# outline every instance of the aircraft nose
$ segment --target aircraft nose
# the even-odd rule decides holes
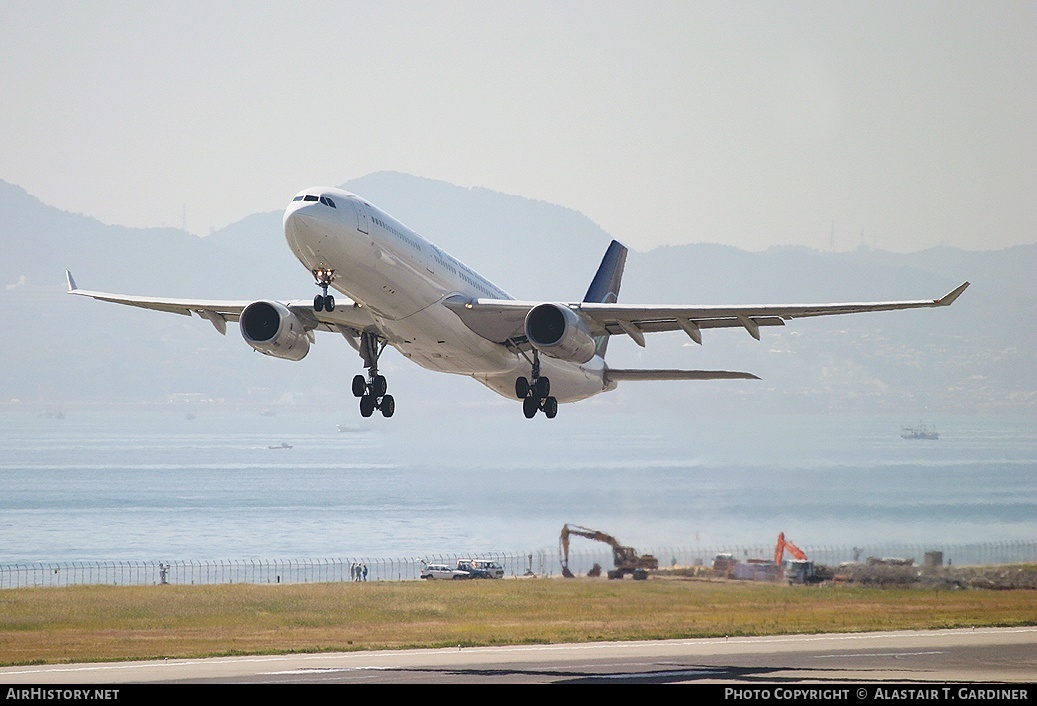
[[[290,227],[299,227],[303,224],[311,224],[315,223],[318,217],[318,210],[313,203],[305,202],[293,202],[286,210],[284,214],[283,221],[286,230]]]
[[[305,229],[305,216],[300,215],[299,210],[290,208],[285,213],[283,219],[283,225],[285,234],[290,241],[297,240],[301,230]]]
[[[334,223],[325,212],[327,208],[318,203],[310,202],[294,202],[286,209],[283,219],[283,223],[286,235],[291,240],[293,236],[297,239],[303,237],[323,237]]]
[[[307,263],[314,258],[319,258],[318,254],[324,241],[324,234],[323,221],[310,204],[296,206],[290,207],[286,211],[283,219],[284,233],[289,246],[297,256],[304,259]]]

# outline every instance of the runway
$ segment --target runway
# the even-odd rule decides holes
[[[675,683],[776,684],[816,683],[839,684],[923,683],[1032,684],[1037,674],[1037,627],[868,633],[487,647],[218,658],[115,663],[9,667],[0,669],[0,685],[171,683],[222,684],[424,684]]]

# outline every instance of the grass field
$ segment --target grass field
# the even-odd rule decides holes
[[[0,590],[0,665],[229,655],[431,647],[682,638],[718,636],[1037,625],[1037,590],[971,590],[887,589],[838,586],[793,586],[747,582],[713,582],[667,579],[638,582],[597,579],[520,579],[492,581],[388,582],[279,585],[165,586],[122,587],[94,586]]]

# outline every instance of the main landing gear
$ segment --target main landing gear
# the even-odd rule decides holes
[[[516,397],[523,400],[523,413],[526,418],[533,418],[539,410],[543,410],[544,414],[550,419],[556,417],[558,406],[556,398],[550,395],[550,378],[540,376],[539,356],[534,349],[531,380],[521,376],[516,379],[515,388]]]
[[[322,294],[315,296],[313,305],[315,311],[319,312],[325,310],[330,313],[334,311],[335,305],[334,297],[328,294],[328,289],[335,276],[334,270],[330,269],[316,269],[312,271],[316,281],[317,286],[321,288]]]
[[[386,419],[394,415],[395,408],[394,398],[386,393],[387,389],[387,382],[384,376],[380,375],[377,368],[377,361],[387,342],[370,333],[362,333],[360,341],[360,352],[368,372],[367,376],[357,375],[352,380],[352,391],[354,396],[359,398],[360,413],[364,417],[371,417],[377,408]]]

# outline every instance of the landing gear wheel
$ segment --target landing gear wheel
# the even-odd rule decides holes
[[[362,417],[371,417],[374,411],[376,404],[375,398],[370,395],[365,395],[360,398],[360,410]]]
[[[368,375],[357,375],[353,378],[351,387],[354,395],[360,398],[360,412],[363,417],[371,417],[375,410],[379,410],[384,418],[392,417],[395,411],[395,401],[393,397],[387,394],[387,379],[378,373],[377,359],[388,342],[369,332],[361,332],[358,348]],[[326,297],[329,301],[332,297]]]
[[[558,409],[558,404],[556,398],[552,397],[547,397],[544,401],[543,409],[546,417],[552,419],[556,416]]]
[[[533,384],[536,396],[544,399],[550,395],[550,380],[546,377],[538,377]]]
[[[524,416],[528,419],[533,418],[537,413],[539,406],[539,400],[533,397],[526,397],[523,401],[523,410]]]
[[[335,274],[334,270],[325,268],[318,268],[311,271],[315,279],[315,283],[321,290],[321,294],[315,296],[313,303],[314,309],[317,313],[323,310],[330,312],[334,311],[335,305],[334,298],[328,294],[328,290],[332,282],[335,278]]]
[[[515,385],[515,391],[517,399],[523,399],[529,396],[530,388],[527,378],[523,377],[517,377]]]
[[[532,418],[536,415],[537,411],[542,409],[548,418],[554,418],[557,413],[557,399],[550,396],[551,388],[549,377],[540,375],[540,361],[538,353],[534,348],[531,363],[531,378],[520,376],[515,379],[515,396],[523,401],[523,413],[526,418]]]

